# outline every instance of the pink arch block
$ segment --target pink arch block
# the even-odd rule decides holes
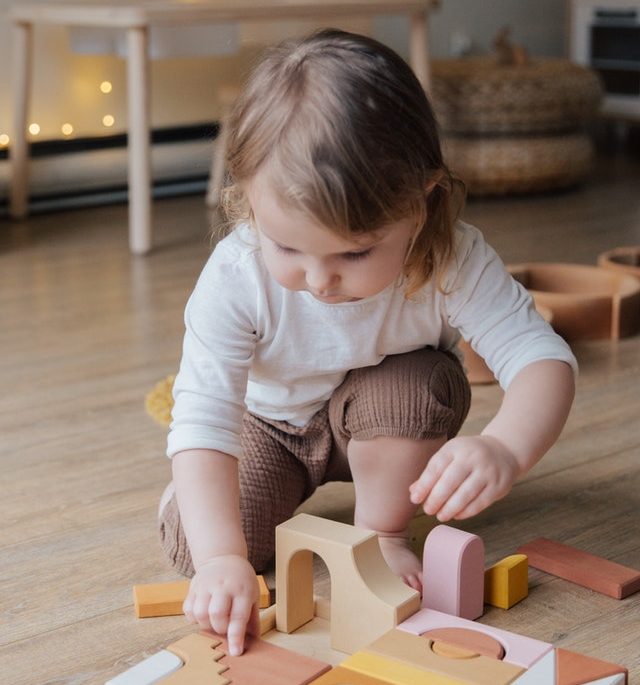
[[[432,609],[455,616],[473,620],[482,615],[484,606],[484,544],[479,536],[444,525],[439,525],[430,532],[425,541],[423,556],[423,586],[422,607]]]

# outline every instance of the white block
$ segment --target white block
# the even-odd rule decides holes
[[[555,650],[551,650],[540,659],[532,665],[529,669],[513,682],[513,685],[556,685],[556,665]]]
[[[116,676],[105,683],[105,685],[153,685],[174,672],[183,666],[182,660],[176,655],[166,650],[162,650],[137,664],[126,671]]]
[[[625,673],[620,673],[600,679],[595,681],[591,681],[584,685],[625,685]]]

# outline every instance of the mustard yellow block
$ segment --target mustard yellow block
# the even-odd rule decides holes
[[[375,678],[391,685],[465,685],[465,681],[456,679],[414,667],[397,660],[388,658],[378,654],[361,651],[356,653],[339,665],[343,668]],[[425,647],[429,644],[425,641]]]
[[[485,572],[484,599],[485,603],[503,609],[508,609],[523,599],[528,595],[528,560],[525,554],[514,554],[503,559],[489,568]]]
[[[136,616],[140,618],[177,615],[183,614],[182,606],[188,592],[190,580],[140,585],[133,586],[133,594]]]
[[[270,593],[263,576],[259,574],[257,577],[258,581],[260,594],[259,597],[259,608],[261,609],[268,608],[271,604]]]

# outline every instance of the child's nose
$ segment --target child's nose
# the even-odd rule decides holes
[[[332,270],[321,264],[317,264],[307,269],[306,274],[306,281],[310,290],[320,294],[331,289],[337,281],[337,276]]]

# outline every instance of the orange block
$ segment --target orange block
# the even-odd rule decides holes
[[[618,674],[625,673],[625,683],[629,675],[627,669],[621,666],[580,654],[557,648],[556,653],[556,685],[580,685]]]
[[[257,576],[258,581],[260,594],[259,599],[259,608],[262,609],[267,608],[271,605],[270,592],[268,587],[262,575]]]
[[[188,592],[190,580],[140,585],[133,586],[133,597],[136,615],[139,618],[178,615],[183,613],[182,606]]]

